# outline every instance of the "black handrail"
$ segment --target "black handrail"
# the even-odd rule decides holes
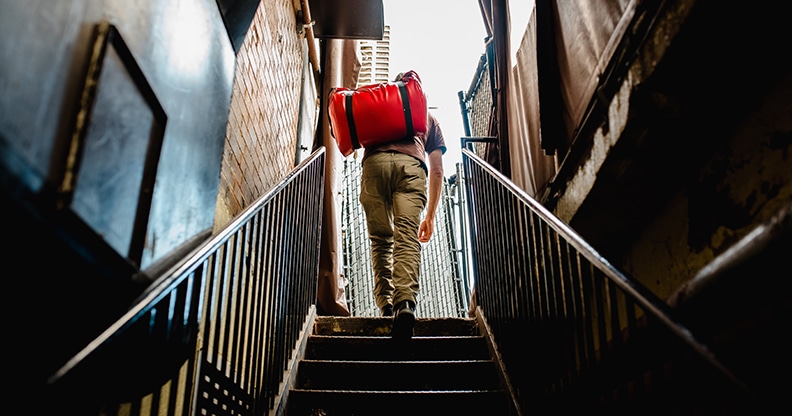
[[[614,267],[572,229],[501,174],[468,149],[462,149],[466,185],[475,282],[474,289],[479,310],[486,318],[502,351],[503,360],[524,409],[535,409],[543,403],[556,409],[597,405],[624,406],[623,398],[643,389],[647,396],[658,392],[657,381],[653,387],[646,384],[646,373],[662,377],[658,369],[686,358],[706,367],[708,376],[727,391],[733,388],[739,397],[751,397],[746,385],[736,377],[680,321],[676,320],[668,306],[647,289]]]
[[[325,149],[321,148],[298,166],[280,183],[248,207],[221,231],[172,268],[148,289],[125,315],[70,360],[49,379],[46,403],[52,412],[68,414],[146,414],[146,409],[165,409],[166,414],[264,414],[273,406],[294,348],[315,308],[324,186]]]

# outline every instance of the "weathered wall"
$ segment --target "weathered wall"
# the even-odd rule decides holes
[[[693,178],[672,197],[646,227],[624,258],[625,268],[638,277],[663,298],[667,298],[681,285],[689,280],[718,255],[724,252],[759,225],[768,221],[783,208],[792,203],[792,88],[792,76],[788,76],[771,88],[770,92],[753,112],[743,119],[734,134],[724,137],[724,146],[710,159],[705,161]]]
[[[95,26],[103,20],[115,25],[167,117],[148,219],[140,267],[146,268],[189,241],[212,230],[223,142],[233,79],[234,55],[216,0],[179,1],[161,0],[138,2],[111,0],[48,1],[44,0],[19,1],[3,0],[0,5],[0,94],[0,134],[4,162],[32,193],[51,192],[59,186],[68,145],[73,133],[91,52]],[[114,131],[111,124],[97,154],[124,160],[116,153],[123,143],[113,140],[124,137],[125,131]],[[133,164],[121,162],[114,173],[123,179]],[[107,195],[97,201],[100,214],[114,198]],[[125,102],[115,102],[120,109],[116,116],[123,117]],[[108,93],[109,98],[124,99],[123,94]],[[8,159],[18,159],[20,164],[9,164]]]
[[[568,223],[608,259],[664,299],[749,232],[792,203],[792,102],[792,66],[777,53],[786,43],[782,13],[767,4],[740,10],[713,3],[689,0],[668,1],[631,65],[607,110],[603,125],[596,129],[589,148],[555,207],[555,214]]]

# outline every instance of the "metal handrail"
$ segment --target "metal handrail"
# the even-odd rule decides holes
[[[581,397],[555,402],[553,398],[559,395],[584,394],[593,402],[599,402],[631,382],[631,389],[642,382],[641,374],[652,366],[690,353],[713,370],[714,377],[740,392],[750,395],[746,386],[719,361],[717,357],[680,322],[674,318],[668,306],[647,289],[614,267],[573,230],[503,175],[468,149],[462,149],[467,194],[476,299],[480,312],[485,316],[502,351],[503,360],[524,408],[535,408],[542,402],[567,405],[589,403]],[[665,352],[640,352],[624,347],[627,338],[648,340],[669,347]],[[632,361],[627,366],[627,360],[644,360],[646,369]],[[531,337],[527,348],[525,337]]]
[[[324,180],[325,148],[320,148],[298,166],[279,184],[248,207],[221,231],[168,271],[144,293],[128,312],[49,378],[47,405],[61,414],[86,414],[101,409],[105,414],[124,413],[145,413],[144,408],[159,409],[160,414],[265,414],[273,405],[293,350],[310,316],[315,312]]]

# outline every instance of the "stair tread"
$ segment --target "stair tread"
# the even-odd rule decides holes
[[[442,395],[444,394],[453,395],[483,393],[502,393],[505,391],[501,388],[487,389],[470,389],[448,390],[361,390],[321,389],[292,388],[289,392],[314,393],[322,393],[326,394],[339,395],[343,394],[348,395],[362,395],[379,394],[383,395],[396,394],[425,395]]]
[[[409,340],[395,340],[389,337],[351,336],[338,336],[310,335],[307,341],[305,359],[363,360],[384,361],[407,361],[411,360],[430,361],[438,361],[470,359],[491,359],[484,337],[479,336],[427,337],[414,337]]]
[[[496,364],[492,361],[486,360],[458,361],[346,361],[302,360],[298,367],[296,387],[308,389],[371,390],[412,390],[419,391],[489,389],[499,386]],[[333,377],[325,376],[329,374]]]
[[[393,319],[389,317],[317,317],[314,324],[313,333],[319,335],[366,335],[390,337]],[[477,320],[470,318],[425,318],[417,317],[414,326],[414,336],[431,335],[437,336],[454,335],[479,335]]]
[[[312,334],[314,335],[309,335],[309,339],[337,339],[352,340],[356,339],[367,340],[371,339],[378,340],[392,340],[393,338],[389,335],[318,335]],[[441,336],[413,336],[410,340],[436,340],[459,339],[484,339],[483,336],[477,335],[445,335]]]
[[[371,415],[383,416],[407,414],[418,416],[444,414],[482,414],[507,415],[509,407],[508,394],[503,390],[463,390],[417,391],[408,390],[396,391],[375,391],[308,390],[294,389],[290,393],[291,398],[289,416],[324,414],[330,416],[348,416]]]
[[[443,364],[479,363],[493,363],[494,361],[490,359],[448,360],[359,360],[337,359],[304,359],[299,362],[310,363],[317,363],[322,362],[339,363],[362,364],[374,364],[378,365],[393,364],[397,364],[401,365],[408,364],[422,365]]]

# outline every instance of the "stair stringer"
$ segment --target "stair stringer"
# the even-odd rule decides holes
[[[483,310],[477,306],[475,315],[479,332],[485,339],[490,355],[495,363],[497,368],[497,372],[503,389],[508,393],[511,404],[511,409],[513,416],[522,416],[521,409],[515,394],[498,349],[490,328],[484,316]]]
[[[274,404],[269,413],[270,416],[285,416],[287,411],[288,396],[291,389],[296,386],[297,368],[300,362],[305,356],[309,336],[314,332],[314,325],[316,318],[316,306],[312,304],[300,333],[299,341],[292,351],[292,355],[287,364],[286,370],[284,372],[283,380],[280,385],[280,391],[274,400]]]

